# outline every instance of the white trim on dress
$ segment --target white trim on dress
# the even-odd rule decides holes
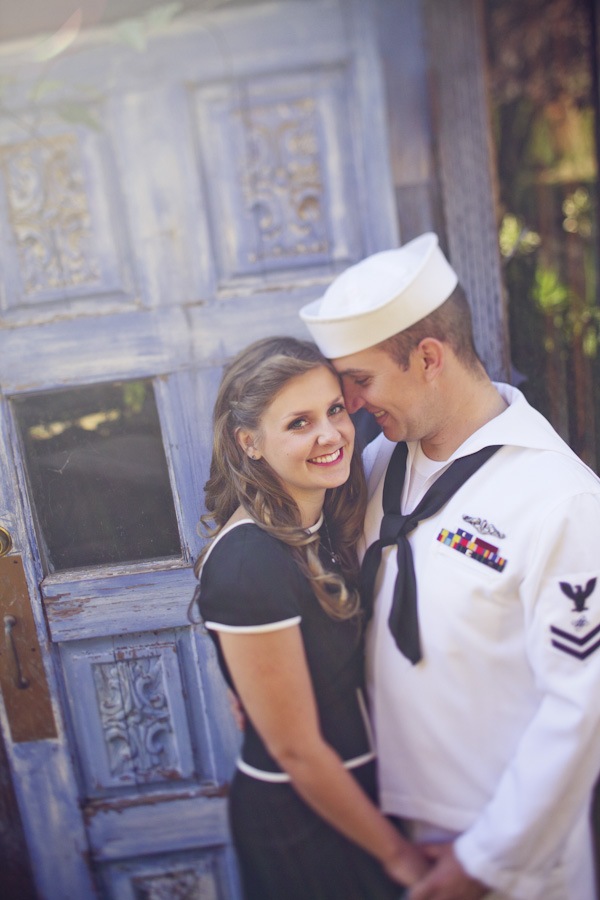
[[[260,781],[272,783],[288,783],[292,780],[286,772],[272,772],[261,770],[250,765],[240,758],[238,758],[236,765],[239,770],[250,777]],[[377,756],[373,750],[352,759],[343,761],[343,766],[348,769],[354,769],[374,760]]]
[[[302,617],[298,615],[284,620],[268,623],[261,625],[239,626],[233,626],[210,621],[204,623],[205,627],[219,632],[232,633],[251,634],[266,633],[279,630],[299,624]]]

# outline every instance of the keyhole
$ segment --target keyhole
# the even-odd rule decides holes
[[[29,681],[23,675],[17,649],[13,633],[14,628],[18,625],[15,617],[11,615],[4,616],[5,632],[6,636],[10,644],[15,664],[16,674],[16,684],[19,689],[25,689],[29,687]]]

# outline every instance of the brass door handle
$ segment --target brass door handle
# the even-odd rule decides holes
[[[30,683],[23,675],[23,674],[13,633],[13,631],[17,624],[17,620],[12,614],[4,616],[5,633],[8,643],[10,644],[15,665],[16,677],[16,686],[20,689],[24,689],[28,688]]]
[[[7,555],[11,550],[13,545],[12,538],[9,532],[2,526],[0,526],[0,557]]]

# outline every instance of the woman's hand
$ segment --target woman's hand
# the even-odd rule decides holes
[[[425,849],[429,858],[433,860],[434,864],[426,877],[413,887],[409,894],[410,900],[480,900],[492,889],[481,882],[469,876],[457,858],[451,843],[445,843],[437,845],[428,845]]]
[[[403,844],[396,855],[383,863],[387,875],[399,884],[409,886],[416,884],[420,879],[424,877],[431,867],[431,865],[423,851],[415,845],[403,840]]]
[[[290,776],[294,788],[311,808],[333,827],[377,858],[394,880],[403,885],[413,884],[428,871],[428,865],[420,850],[412,845],[378,809],[362,789],[331,746],[323,739],[300,628],[296,624],[279,629],[256,633],[219,632],[219,638],[224,656],[243,707],[273,757]]]

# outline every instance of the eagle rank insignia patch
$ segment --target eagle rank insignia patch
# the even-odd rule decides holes
[[[553,625],[549,627],[552,637],[552,645],[557,649],[581,660],[585,659],[600,647],[600,623],[589,630],[590,622],[586,612],[591,611],[587,600],[593,598],[596,615],[593,619],[598,620],[597,607],[598,596],[596,594],[597,578],[593,577],[587,580],[585,584],[573,584],[567,581],[560,581],[559,586],[566,603],[570,603],[570,628],[559,628]]]

